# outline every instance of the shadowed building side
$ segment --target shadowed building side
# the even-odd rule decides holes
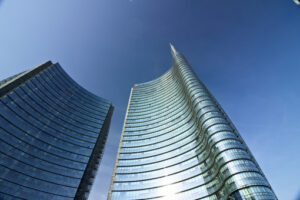
[[[68,76],[59,64],[53,64],[49,61],[41,65],[6,79],[0,82],[0,199],[55,199],[59,200],[76,199],[87,199],[92,184],[103,153],[113,109],[111,102],[95,95],[84,89]]]
[[[111,184],[108,199],[118,200],[157,199],[181,200],[186,199],[208,199],[212,200],[229,199],[277,199],[265,177],[245,143],[221,107],[193,71],[184,57],[171,44],[171,51],[173,58],[173,64],[170,70],[155,80],[140,84],[135,84],[131,92],[123,129],[118,153]]]

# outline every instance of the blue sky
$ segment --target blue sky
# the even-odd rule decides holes
[[[250,148],[268,179],[279,199],[294,200],[300,195],[300,106],[300,55],[300,8],[295,5],[292,0],[230,0],[224,1],[202,0],[80,0],[47,0],[42,1],[30,0],[25,1],[9,0],[0,1],[0,80],[49,60],[60,63],[70,76],[87,89],[113,102],[115,109],[103,159],[89,200],[105,200],[108,191],[130,90],[134,83],[145,82],[157,77],[169,69],[171,65],[171,56],[169,48],[169,42],[173,43],[178,50],[184,54],[200,78],[214,95],[230,117]]]

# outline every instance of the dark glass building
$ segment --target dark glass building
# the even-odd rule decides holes
[[[48,62],[39,66],[6,79],[0,82],[0,200],[20,199],[37,200],[54,200],[87,199],[97,169],[102,155],[113,110],[111,102],[97,96],[84,89],[71,79],[59,65]]]
[[[173,60],[173,65],[170,70],[157,79],[141,84],[135,84],[131,91],[125,120],[108,198],[114,200],[160,199],[169,200],[193,200],[197,199],[214,200],[239,200],[243,199],[252,200],[272,200],[277,199],[264,175],[244,141],[224,111],[213,96],[198,78],[182,54],[176,52],[175,48],[171,45]]]

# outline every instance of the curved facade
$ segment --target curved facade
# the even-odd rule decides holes
[[[119,200],[148,199],[189,200],[198,199],[277,199],[265,177],[243,140],[220,106],[204,85],[197,77],[182,54],[178,53],[172,46],[173,64],[171,69],[160,77],[152,81],[134,86],[131,91],[120,144],[108,199]]]
[[[97,96],[84,89],[71,79],[58,64],[47,63],[2,81],[0,85],[0,199],[10,200],[23,199],[63,200],[78,199],[87,199],[103,150],[113,109],[111,102]]]

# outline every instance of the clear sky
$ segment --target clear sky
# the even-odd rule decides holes
[[[171,58],[169,42],[173,43],[178,51],[184,54],[200,78],[214,95],[230,117],[247,143],[280,200],[295,200],[300,194],[300,41],[300,8],[290,0],[228,0],[224,1],[204,0],[47,0],[32,0],[21,1],[15,0],[0,0],[0,80],[49,60],[60,63],[70,76],[87,89],[113,102],[115,109],[103,159],[90,195],[90,200],[105,200],[108,191],[130,90],[133,84],[148,81],[159,76],[171,67]]]

